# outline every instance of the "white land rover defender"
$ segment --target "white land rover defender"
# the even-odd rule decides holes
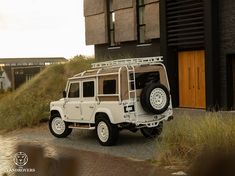
[[[87,70],[68,79],[67,85],[63,94],[63,98],[50,104],[50,114],[49,129],[53,135],[59,138],[67,137],[72,131],[72,129],[81,129],[96,130],[98,140],[101,145],[114,145],[117,140],[118,136],[120,130],[125,129],[135,132],[139,129],[145,137],[152,138],[160,135],[163,125],[163,121],[170,120],[173,118],[173,114],[170,91],[166,69],[162,62],[162,56],[157,57],[141,58],[116,60],[92,64],[92,70]]]

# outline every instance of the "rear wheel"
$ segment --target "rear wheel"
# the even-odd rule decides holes
[[[119,131],[117,125],[111,123],[107,117],[103,115],[101,115],[97,117],[96,124],[96,131],[98,140],[101,145],[106,146],[110,146],[114,145],[117,141],[119,133]]]
[[[59,115],[54,115],[56,116],[51,117],[49,123],[49,128],[51,133],[56,137],[60,138],[64,138],[68,136],[70,133],[71,135],[72,129],[68,127],[68,123],[67,123],[64,121],[63,120]]]
[[[158,137],[161,133],[163,129],[163,122],[160,122],[158,126],[156,127],[149,128],[145,127],[146,128],[141,128],[141,133],[142,133],[144,137],[149,138],[154,138]]]

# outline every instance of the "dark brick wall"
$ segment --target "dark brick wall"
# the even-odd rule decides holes
[[[228,67],[230,65],[227,65],[227,55],[231,54],[235,54],[235,1],[233,0],[220,0],[219,3],[219,17],[220,43],[220,81],[221,85],[220,102],[223,108],[228,106],[228,91],[227,93],[228,87],[228,81],[232,81],[227,79],[228,72],[227,74]]]
[[[152,41],[151,45],[138,45],[136,41],[130,42],[121,43],[120,47],[112,48],[111,48],[107,45],[109,44],[95,45],[95,58],[99,60],[108,59],[108,58],[113,59],[118,59],[132,57],[144,57],[159,56],[160,54],[160,40],[156,39],[157,40],[152,40]]]

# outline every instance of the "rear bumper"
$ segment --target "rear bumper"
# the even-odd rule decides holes
[[[159,115],[151,115],[153,116],[147,115],[139,115],[135,116],[135,120],[134,122],[136,126],[140,128],[144,127],[148,127],[149,128],[158,126],[160,122],[167,121],[169,121],[173,119],[174,118],[173,116],[173,112],[172,110],[168,110],[164,113]]]

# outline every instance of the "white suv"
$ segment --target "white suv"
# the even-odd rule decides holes
[[[169,84],[166,69],[162,62],[162,57],[157,57],[117,60],[97,63],[92,64],[92,69],[78,74],[68,79],[67,85],[63,94],[63,98],[50,104],[50,114],[49,129],[53,135],[60,138],[69,136],[73,129],[81,129],[96,130],[98,140],[101,145],[113,145],[116,143],[118,136],[120,130],[125,129],[135,132],[139,129],[145,137],[152,138],[157,136],[161,133],[164,121],[173,119],[173,115]]]

